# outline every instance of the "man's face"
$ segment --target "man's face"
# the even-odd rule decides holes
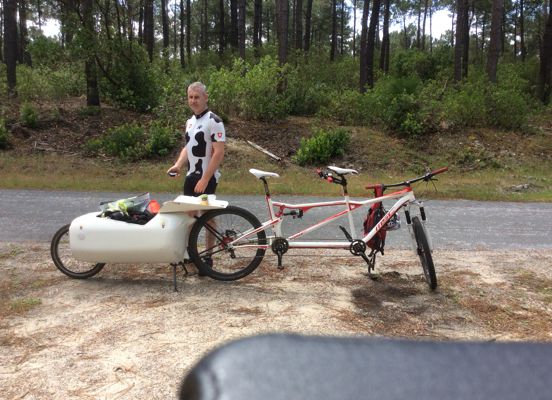
[[[197,115],[204,111],[207,107],[208,97],[207,93],[195,88],[192,88],[187,91],[188,100],[188,104],[193,113]]]

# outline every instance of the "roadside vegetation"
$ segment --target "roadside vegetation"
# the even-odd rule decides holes
[[[282,59],[280,42],[266,38],[265,44],[236,53],[233,48],[215,52],[214,37],[200,33],[206,45],[179,52],[167,47],[165,41],[144,44],[119,26],[115,40],[111,18],[92,9],[104,22],[92,33],[82,21],[64,28],[63,38],[47,38],[38,30],[33,30],[25,43],[25,55],[32,63],[19,61],[15,73],[0,63],[0,188],[22,188],[180,192],[180,179],[168,179],[165,172],[182,146],[181,129],[189,115],[185,89],[189,83],[200,80],[208,85],[211,108],[225,120],[229,139],[220,188],[221,193],[260,193],[260,185],[246,171],[253,166],[278,172],[283,177],[272,184],[277,193],[336,195],[336,187],[320,181],[311,170],[331,164],[358,169],[362,175],[350,179],[353,195],[365,195],[364,184],[375,181],[394,182],[421,174],[428,168],[449,167],[451,172],[441,176],[437,192],[430,184],[426,195],[433,197],[491,200],[552,201],[552,184],[549,172],[552,162],[552,109],[542,92],[542,62],[537,53],[546,16],[531,9],[524,53],[507,39],[493,75],[488,70],[489,45],[478,30],[466,50],[471,56],[458,75],[458,44],[451,43],[452,31],[440,38],[427,38],[411,26],[389,34],[388,53],[374,54],[373,65],[385,60],[365,83],[357,40],[359,32],[342,31],[347,36],[338,52],[319,38],[309,49],[298,48]],[[277,162],[249,145],[249,140],[282,158]],[[327,29],[328,15],[317,9],[316,27]],[[95,65],[96,80],[92,88],[90,69]],[[90,33],[95,41],[85,41]]]

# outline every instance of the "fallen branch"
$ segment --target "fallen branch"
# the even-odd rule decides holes
[[[76,155],[77,153],[62,149],[58,149],[53,147],[47,143],[45,142],[35,141],[33,145],[33,150],[36,151],[52,152],[57,153],[62,153],[70,155]]]
[[[248,140],[246,142],[254,148],[269,156],[277,161],[281,161],[282,159],[282,158],[275,155],[269,151],[254,143]]]

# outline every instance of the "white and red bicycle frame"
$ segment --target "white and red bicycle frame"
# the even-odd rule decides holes
[[[303,241],[296,240],[306,234],[319,229],[334,221],[347,215],[349,227],[349,231],[352,235],[353,240],[360,240],[367,244],[377,233],[402,207],[406,207],[408,213],[412,204],[422,208],[421,202],[416,201],[412,188],[408,186],[401,190],[381,196],[361,201],[351,200],[345,188],[343,195],[343,200],[335,201],[305,203],[295,204],[273,201],[269,192],[266,178],[279,176],[274,173],[252,169],[250,172],[263,181],[265,188],[265,197],[270,217],[268,221],[263,222],[261,227],[246,232],[241,236],[235,239],[230,245],[240,243],[246,238],[260,231],[264,231],[272,227],[273,235],[267,235],[267,245],[256,244],[255,247],[269,249],[274,238],[283,238],[287,240],[290,249],[306,249],[321,248],[350,249],[351,240],[333,241],[307,240]],[[352,213],[366,206],[389,199],[398,199],[377,224],[362,238],[358,237]],[[283,236],[282,225],[285,216],[301,216],[311,209],[321,207],[329,207],[331,206],[344,206],[344,209],[300,231],[287,236]],[[347,170],[334,167],[329,167],[332,171],[336,170],[344,174],[357,172],[353,170]],[[285,210],[292,210],[287,214]],[[413,244],[415,250],[415,240]],[[414,239],[411,231],[412,240]]]

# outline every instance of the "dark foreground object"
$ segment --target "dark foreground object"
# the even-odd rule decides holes
[[[180,398],[190,400],[272,400],[281,399],[322,400],[326,399],[431,400],[465,400],[484,399],[489,400],[550,399],[552,395],[552,343],[502,343],[432,342],[362,338],[307,337],[292,335],[268,335],[239,340],[215,350],[199,362],[185,378],[181,387]]]

